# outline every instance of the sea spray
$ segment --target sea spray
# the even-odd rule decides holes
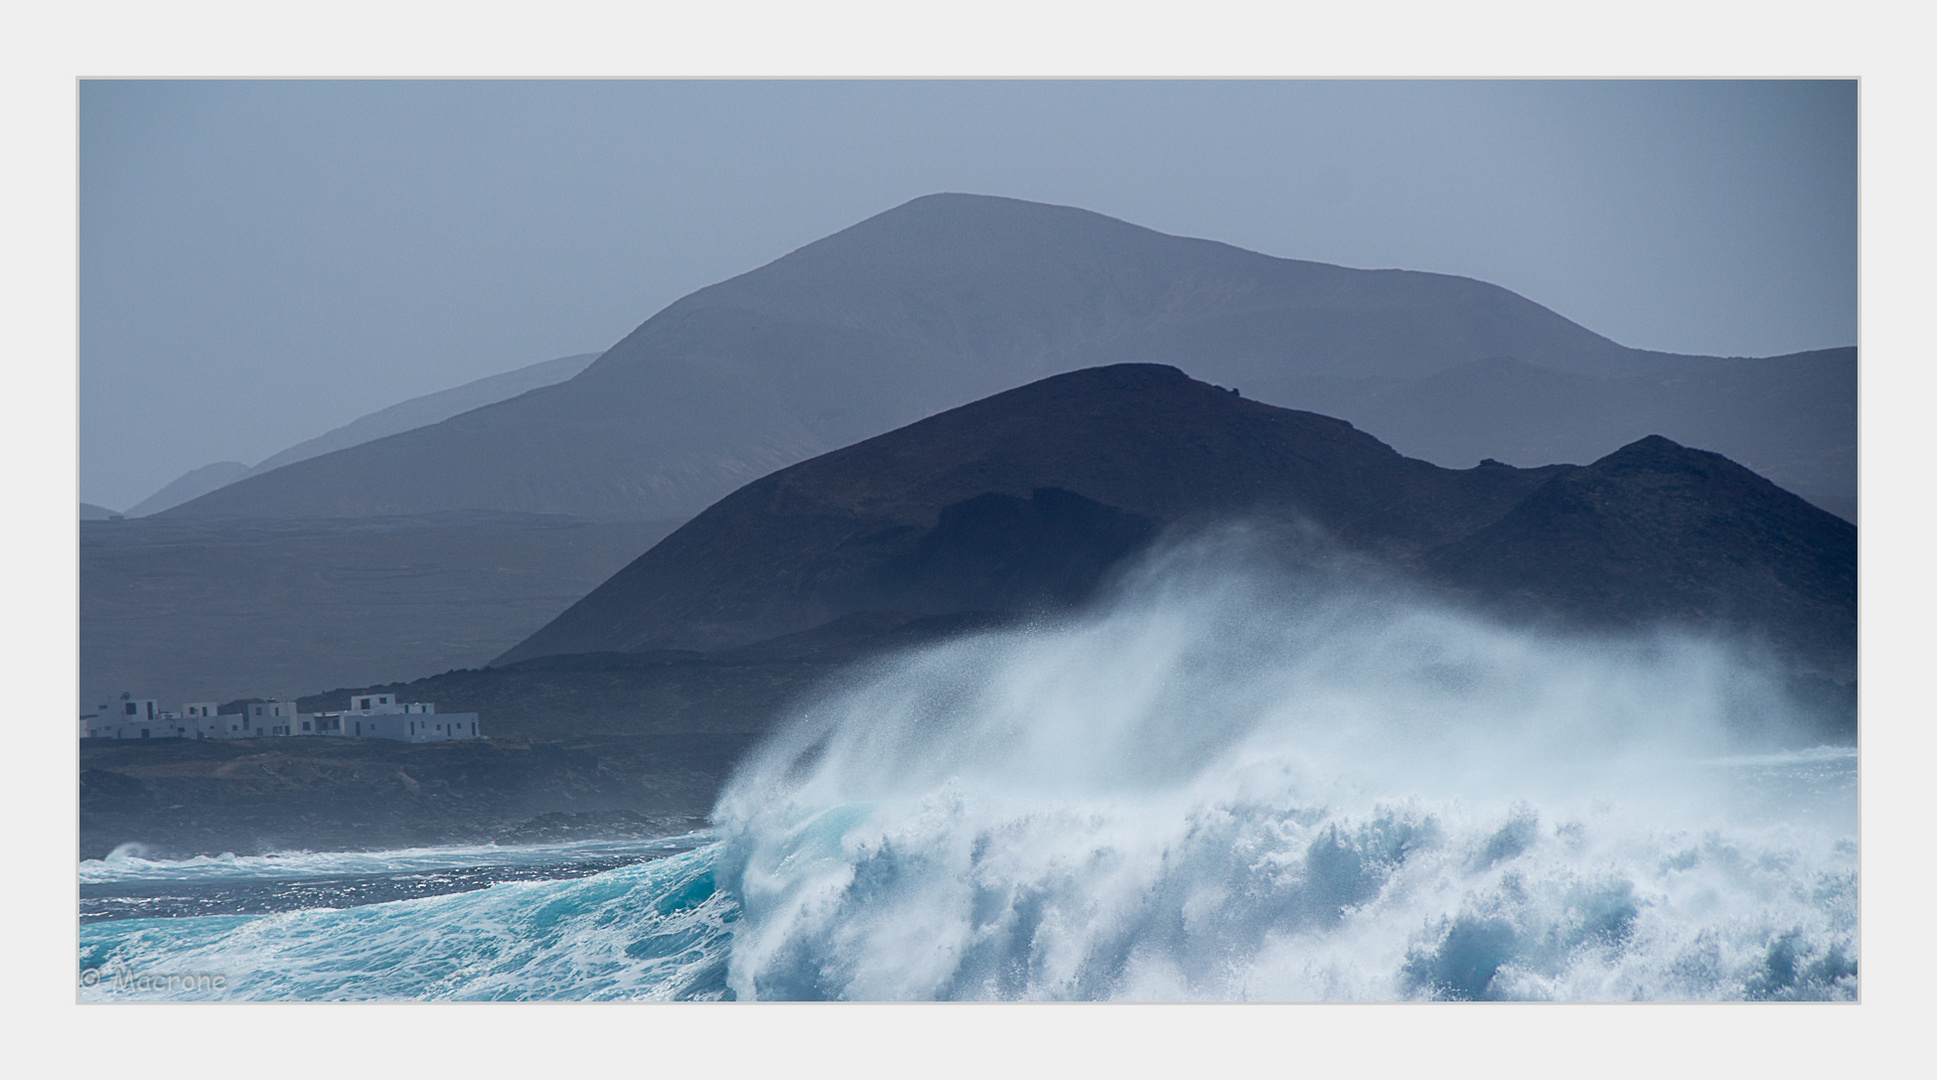
[[[1247,536],[1237,531],[1168,552],[1102,611],[1029,631],[988,634],[907,654],[814,702],[740,770],[721,799],[722,872],[743,905],[726,982],[740,998],[1151,998],[1266,999],[1836,997],[1855,991],[1855,855],[1851,785],[1824,794],[1784,774],[1719,764],[1751,726],[1765,733],[1804,727],[1764,660],[1739,647],[1668,631],[1625,638],[1525,632],[1410,595],[1361,571],[1286,574],[1246,555]]]

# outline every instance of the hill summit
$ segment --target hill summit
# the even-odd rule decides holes
[[[983,196],[942,193],[895,207],[759,268],[688,295],[652,316],[573,379],[415,429],[251,476],[167,512],[180,516],[361,517],[475,509],[638,520],[690,517],[741,485],[805,459],[1045,376],[1118,361],[1162,362],[1287,407],[1332,402],[1426,432],[1374,428],[1414,452],[1453,465],[1540,448],[1538,460],[1586,460],[1652,430],[1768,460],[1833,487],[1854,447],[1854,353],[1741,365],[1627,349],[1505,289],[1466,278],[1402,270],[1362,270],[1263,255],[1212,241],[1171,236],[1080,209]],[[1503,435],[1493,414],[1452,420],[1450,433],[1414,419],[1418,381],[1505,356],[1523,366],[1449,376],[1461,385],[1479,377],[1513,384],[1486,392],[1530,401]]]
[[[806,461],[746,485],[679,529],[493,664],[506,665],[549,655],[722,649],[787,635],[873,610],[934,614],[1068,605],[1084,598],[1117,566],[1168,528],[1237,518],[1311,525],[1344,549],[1486,603],[1525,606],[1601,625],[1663,621],[1747,629],[1779,643],[1838,681],[1854,678],[1855,528],[1720,456],[1649,437],[1591,465],[1520,469],[1493,462],[1458,471],[1411,459],[1342,420],[1258,403],[1163,365],[1121,364],[1052,376]]]

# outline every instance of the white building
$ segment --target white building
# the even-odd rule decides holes
[[[241,714],[220,714],[216,702],[187,703],[181,713],[162,712],[154,699],[128,699],[101,707],[99,713],[80,718],[81,738],[147,739],[152,738],[226,739],[284,737],[304,735],[357,738],[383,738],[414,743],[480,738],[477,713],[437,714],[434,703],[397,703],[394,694],[361,694],[352,698],[352,708],[341,712],[302,713],[294,700],[249,703]]]
[[[413,742],[443,741],[479,738],[477,713],[437,714],[434,703],[398,703],[393,693],[371,693],[352,696],[349,709],[336,713],[320,713],[315,718],[321,734],[355,738],[382,738]]]
[[[272,701],[252,703],[246,706],[244,712],[243,733],[245,737],[288,736],[297,733],[296,728],[301,718],[296,701]]]
[[[100,717],[105,722],[136,724],[157,722],[165,715],[158,707],[157,699],[131,699],[124,697],[123,700],[101,706]]]
[[[180,714],[160,710],[155,699],[125,699],[100,706],[99,712],[80,718],[80,735],[84,738],[139,739],[158,738],[186,738],[197,737],[193,732],[194,725]]]

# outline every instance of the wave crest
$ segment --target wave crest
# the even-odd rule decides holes
[[[743,906],[727,982],[743,998],[1712,998],[1853,993],[1855,933],[1852,785],[1822,781],[1823,755],[1793,756],[1814,780],[1794,785],[1775,756],[1730,765],[1745,719],[1768,731],[1797,718],[1770,665],[1740,647],[1669,632],[1620,638],[1513,630],[1354,573],[1285,575],[1233,557],[1231,537],[1168,553],[1108,606],[1086,617],[926,648],[878,665],[806,708],[736,775],[719,803],[724,876]]]

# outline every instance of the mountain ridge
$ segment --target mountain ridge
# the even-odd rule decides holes
[[[1268,256],[1213,241],[1173,237],[1088,211],[984,196],[940,195],[915,199],[666,306],[569,381],[431,425],[239,482],[170,511],[195,515],[336,517],[480,508],[609,519],[687,517],[765,473],[1046,375],[1111,362],[1171,362],[1214,384],[1241,386],[1282,406],[1306,407],[1273,388],[1291,378],[1423,378],[1461,363],[1507,355],[1537,367],[1602,377],[1663,377],[1694,358],[1627,349],[1503,288],[1470,279],[1408,270],[1360,270]],[[1749,394],[1710,393],[1683,438],[1729,451],[1734,447],[1705,437],[1703,415],[1749,409],[1742,427],[1758,427]],[[1645,422],[1596,452],[1604,453],[1659,426]],[[1552,418],[1548,426],[1563,431],[1584,426],[1572,415]],[[1821,451],[1808,441],[1788,456],[1813,462]],[[1594,411],[1598,398],[1586,393],[1573,407]],[[1854,500],[1853,458],[1845,485]],[[1729,375],[1731,388],[1755,375]]]

